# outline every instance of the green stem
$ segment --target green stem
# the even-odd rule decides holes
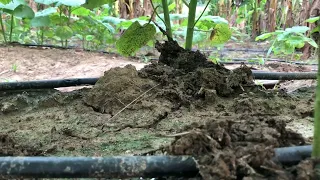
[[[3,23],[2,14],[0,11],[0,23],[2,31],[2,33],[5,43],[7,43],[7,41],[4,27]]]
[[[193,38],[194,27],[195,21],[196,10],[197,4],[197,0],[190,0],[189,8],[188,19],[187,31],[186,40],[185,49],[190,50],[191,50],[192,46]]]
[[[41,27],[41,45],[43,45],[44,33],[44,29],[45,28]]]
[[[68,19],[67,26],[70,26],[70,21],[71,17],[72,7],[70,6],[68,6]],[[65,47],[69,46],[68,45],[68,41],[66,38],[65,43]]]
[[[314,114],[314,131],[313,142],[313,146],[312,157],[315,158],[320,158],[320,82],[319,84],[320,78],[320,39],[318,36],[318,68],[317,77],[316,96]]]
[[[169,11],[167,0],[162,0],[162,4],[164,13],[164,17],[166,28],[167,35],[169,36],[169,39],[172,38],[172,33],[170,20]]]
[[[198,18],[194,24],[194,27],[203,15],[209,4],[210,4],[211,0],[209,0],[201,14]]]
[[[156,10],[158,7],[159,6],[155,7],[154,6],[154,5],[152,1],[153,0],[150,0],[151,4],[152,7],[154,11],[160,20],[165,24],[166,24],[164,20],[160,17]],[[152,18],[151,17],[151,19],[152,19]]]
[[[15,16],[11,15],[11,21],[10,34],[9,41],[12,42],[12,38],[13,26],[14,22],[13,24],[14,17]]]
[[[189,8],[189,4],[184,0],[181,1]]]

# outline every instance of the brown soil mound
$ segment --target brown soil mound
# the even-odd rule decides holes
[[[131,65],[106,71],[93,88],[67,92],[37,90],[0,92],[0,141],[0,152],[1,156],[12,155],[50,155],[95,156],[157,154],[192,155],[196,158],[202,179],[312,179],[313,161],[305,161],[296,166],[286,167],[271,161],[274,153],[272,148],[295,145],[304,145],[305,141],[300,134],[291,131],[285,125],[298,120],[305,126],[309,123],[305,120],[312,118],[313,106],[313,100],[308,93],[300,92],[296,96],[277,91],[265,91],[258,87],[254,86],[251,71],[246,65],[231,71],[207,61],[201,53],[184,50],[172,41],[162,44],[158,43],[157,47],[161,54],[159,62],[151,64],[138,71]]]
[[[276,179],[279,178],[292,179],[296,175],[288,173],[281,165],[275,164],[272,160],[274,153],[274,148],[279,147],[285,147],[293,145],[299,145],[304,144],[304,140],[301,135],[285,130],[285,122],[273,119],[274,118],[267,119],[256,117],[247,121],[239,119],[234,119],[230,117],[230,119],[217,120],[213,119],[202,125],[196,125],[180,135],[177,138],[167,149],[169,154],[176,155],[190,155],[196,157],[201,176],[205,179],[250,179],[271,177]]]
[[[271,116],[264,116],[268,113],[271,114],[278,110],[277,105],[260,101],[256,102],[252,99],[244,96],[236,98],[247,89],[253,87],[253,80],[250,69],[244,65],[232,71],[228,70],[222,66],[207,62],[205,56],[198,52],[187,51],[180,47],[174,42],[166,42],[163,44],[157,43],[157,47],[161,54],[159,62],[149,65],[137,72],[133,66],[127,66],[123,68],[115,68],[105,73],[88,95],[83,99],[87,104],[104,113],[108,113],[112,116],[116,115],[124,108],[139,110],[146,109],[162,113],[157,122],[181,107],[188,107],[192,106],[201,107],[216,104],[219,97],[234,97],[236,101],[233,106],[233,110],[236,114],[241,112],[243,116],[230,116],[221,120],[212,118],[201,124],[194,124],[186,128],[187,132],[177,135],[177,139],[167,148],[168,154],[179,155],[191,155],[196,157],[202,178],[207,179],[223,179],[264,178],[268,177],[277,178],[293,178],[294,174],[288,173],[279,165],[272,162],[273,148],[294,145],[305,144],[303,137],[299,134],[286,130],[286,123],[282,120],[277,120]],[[133,99],[145,92],[147,97],[137,102],[130,108],[124,105],[133,104]],[[153,93],[147,93],[149,89],[154,89]],[[252,117],[253,112],[256,116]]]

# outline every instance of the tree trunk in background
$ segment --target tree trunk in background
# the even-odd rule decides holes
[[[237,26],[236,19],[237,21],[238,13],[238,9],[239,9],[236,5],[234,12],[231,16],[229,20],[230,27],[232,27]]]
[[[144,12],[143,8],[141,4],[141,1],[139,0],[135,0],[135,2],[133,2],[133,9],[134,17],[136,18],[142,16],[144,16]]]
[[[183,7],[183,3],[182,0],[175,0],[176,8],[176,13],[178,14],[182,14]],[[178,23],[181,24],[182,22],[182,20],[179,20]]]
[[[305,22],[305,20],[311,17],[313,17],[319,14],[320,8],[320,0],[314,0],[311,2],[307,1],[309,0],[304,0],[303,3],[300,19],[300,23],[301,22],[303,26],[307,26],[311,29],[313,29],[315,25]],[[306,43],[304,47],[302,48],[303,52],[301,59],[305,60],[311,57],[311,49],[312,47],[308,44]],[[308,31],[306,35],[308,36],[310,35]]]
[[[226,19],[229,20],[232,14],[231,15],[232,9],[231,4],[232,6],[232,4],[230,0],[227,0],[226,5]]]
[[[133,19],[135,17],[134,13],[135,15],[133,3],[134,0],[126,0],[127,6],[129,13],[129,19]]]
[[[268,0],[266,4],[267,24],[269,24],[268,29],[269,32],[274,32],[276,29],[276,22],[277,18],[276,20],[277,14],[277,5],[278,1],[276,0],[270,0],[269,2]]]
[[[152,6],[150,0],[143,0],[143,7],[144,15],[147,16],[151,16],[153,12]]]
[[[255,39],[258,35],[260,35],[261,32],[260,27],[260,22],[259,20],[260,16],[260,12],[256,9],[259,7],[260,7],[261,0],[255,0],[255,7],[252,17],[252,29],[251,38]]]
[[[226,12],[225,14],[226,10],[226,6],[224,1],[219,1],[218,4],[219,9],[218,16],[225,17],[225,16]]]
[[[284,29],[290,27],[294,26],[293,12],[292,1],[293,0],[286,0],[286,5],[288,8],[288,9],[286,17],[285,23],[283,27]]]
[[[267,17],[266,18],[267,22],[265,23],[268,24],[268,28],[267,31],[270,32],[274,32],[276,28],[276,19],[277,15],[276,17],[277,11],[277,2],[278,4],[277,0],[270,0],[270,1],[268,0],[266,3],[265,8]]]
[[[267,26],[268,28],[267,21],[267,15],[265,13],[261,13],[260,16],[259,20],[260,22],[260,33],[263,33],[267,32]]]
[[[315,17],[320,16],[320,0],[314,0],[310,8],[310,9],[309,13],[310,11],[309,17]]]
[[[29,3],[29,5],[35,13],[36,12],[38,11],[37,5],[38,4],[33,1],[35,0],[29,0],[28,5]]]
[[[307,26],[307,23],[304,21],[309,17],[309,13],[310,5],[309,0],[303,0],[302,3],[302,5],[299,18],[299,25],[302,26]]]
[[[119,10],[120,18],[122,18],[126,19],[128,14],[127,6],[126,5],[125,0],[119,0]]]

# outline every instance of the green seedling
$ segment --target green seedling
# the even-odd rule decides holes
[[[316,48],[318,47],[317,43],[312,39],[305,36],[305,34],[309,29],[310,31],[309,27],[303,26],[293,26],[295,27],[284,29],[286,30],[278,30],[274,32],[262,34],[255,39],[256,41],[270,39],[273,41],[271,46],[268,51],[267,56],[268,57],[272,51],[275,55],[285,54],[283,55],[291,55],[291,60],[293,60],[295,54],[295,50],[301,48],[307,43]]]
[[[255,84],[259,86],[264,90],[267,90],[264,86],[262,82],[260,81],[255,81]]]
[[[9,42],[12,42],[13,28],[14,30],[15,22],[16,18],[21,19],[32,19],[35,15],[35,13],[33,11],[27,4],[24,0],[13,0],[8,3],[3,3],[1,0],[0,5],[0,21],[2,32],[3,37],[5,41],[6,42],[7,42],[5,30],[3,25],[2,14],[4,13],[10,15],[10,25]]]
[[[17,64],[13,64],[12,67],[12,71],[16,73],[18,68],[18,65]]]
[[[231,37],[231,31],[228,25],[227,21],[220,17],[212,16],[208,16],[202,17],[211,1],[209,0],[203,12],[196,19],[196,14],[197,0],[190,0],[190,3],[185,2],[189,9],[188,16],[175,16],[181,18],[187,18],[186,23],[182,23],[183,27],[181,31],[175,34],[185,36],[186,40],[185,49],[191,49],[193,43],[200,39],[210,39],[213,46],[222,44],[228,41]],[[154,23],[148,22],[143,25],[138,25],[136,20],[126,31],[117,42],[117,48],[122,55],[128,56],[147,43],[147,40],[152,39],[151,35],[155,35],[156,34],[154,30],[149,34],[150,31],[147,28],[147,36],[140,31],[146,26],[151,30],[151,26],[154,26]],[[163,18],[157,13],[155,8],[155,13],[165,26],[165,31],[158,25],[157,25],[164,35],[166,35],[169,40],[173,40],[173,34],[172,30],[176,28],[171,26],[171,22],[167,0],[162,0],[163,12],[164,10]],[[127,34],[131,34],[137,41],[134,43],[128,41],[129,35]],[[198,32],[197,34],[194,32]],[[144,43],[138,42],[140,41]]]

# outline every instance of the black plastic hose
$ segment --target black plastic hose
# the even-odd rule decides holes
[[[193,177],[198,175],[198,169],[194,160],[192,157],[182,156],[129,156],[125,157],[109,157],[105,158],[101,157],[24,157],[0,157],[0,178],[31,178],[29,177],[38,178],[119,178],[142,177],[148,178],[155,177]],[[312,146],[308,145],[309,146],[302,146],[278,148],[275,149],[275,154],[273,161],[278,162],[284,165],[294,165],[311,156]]]
[[[33,89],[50,89],[62,87],[80,86],[84,86],[93,85],[97,82],[98,78],[74,78],[70,79],[66,79],[50,80],[38,80],[34,81],[14,82],[6,82],[0,83],[0,91],[13,90]]]
[[[317,72],[268,72],[264,71],[254,70],[252,72],[255,79],[266,80],[296,80],[313,79],[317,79]]]
[[[131,156],[126,157],[110,157],[106,158],[100,157],[0,157],[0,178],[4,178],[6,179],[19,177],[22,178],[97,178],[119,178],[142,177],[148,178],[159,177],[195,177],[198,173],[195,162],[192,157],[154,156]]]
[[[47,80],[26,81],[22,82],[4,82],[0,83],[0,91],[12,90],[35,89],[50,89],[62,87],[81,86],[93,85],[97,82],[98,78],[72,78],[70,79]],[[312,79],[316,79],[316,72],[297,72],[299,73],[291,72],[290,73],[284,72],[268,72],[252,70],[255,79],[266,80],[295,80]]]
[[[297,146],[293,147],[277,148],[275,150],[275,155],[273,159],[274,161],[287,165],[294,165],[307,158],[311,157],[312,150],[312,146],[311,145],[307,145],[305,146]]]
[[[27,44],[22,44],[18,42],[11,42],[13,43],[8,43],[8,45],[15,45],[27,47],[37,47],[48,48],[65,49],[75,49],[78,47],[74,46],[67,46],[67,47],[55,45],[46,44],[48,45],[31,44],[25,43]],[[269,50],[265,49],[259,49],[241,48],[223,48],[222,51],[236,51],[253,52],[266,52]],[[211,51],[217,50],[217,48],[213,48],[211,49],[194,49],[192,50],[197,50],[205,52],[213,52]],[[101,51],[97,51],[91,50],[94,52],[99,52]],[[106,53],[110,53],[105,51],[104,51]]]
[[[48,45],[28,44],[21,44],[17,42],[12,42],[14,43],[8,43],[8,45],[15,45],[27,47],[39,47],[46,48],[65,49],[77,49],[77,47],[75,46],[70,46],[66,47],[54,45]],[[228,51],[235,51],[254,52],[267,52],[268,50],[259,49],[241,48],[225,48],[221,51],[223,52]],[[231,63],[226,61],[219,62],[222,64],[239,64],[235,61],[246,62],[245,64],[255,64],[257,63],[248,62],[248,60],[254,60],[254,59],[258,60],[258,58],[232,58],[228,60],[231,60],[235,62]],[[104,51],[105,50],[95,50],[85,49],[85,48],[82,50],[89,52],[94,52],[108,54],[116,54],[116,53]],[[291,64],[302,65],[316,65],[318,64],[312,63],[308,63],[304,62],[294,61],[295,62],[291,62]],[[268,61],[279,62],[288,62],[285,60],[279,59],[265,58],[264,59]],[[202,52],[212,52],[215,50],[217,50],[217,48],[212,48],[214,49],[192,49],[194,50],[198,50]],[[158,60],[158,58],[151,58],[151,60]]]

